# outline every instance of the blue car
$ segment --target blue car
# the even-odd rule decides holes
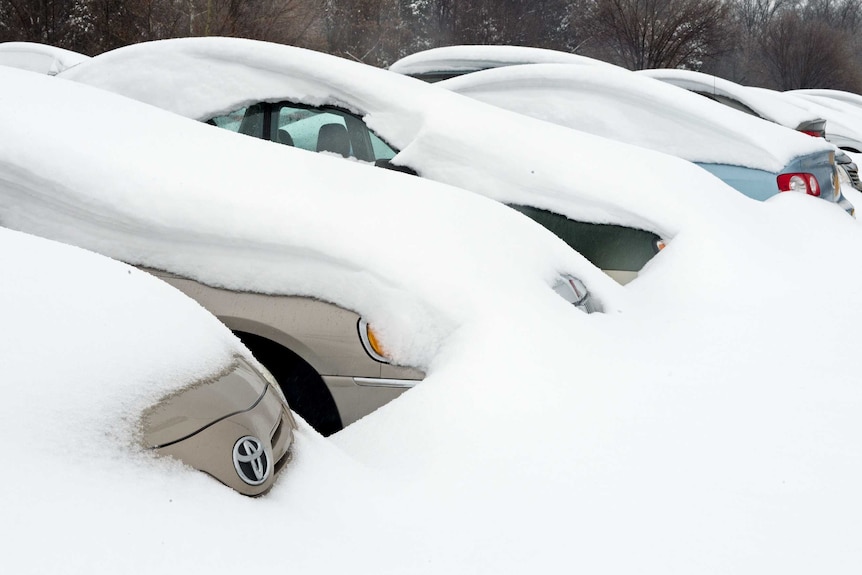
[[[667,153],[693,162],[752,199],[765,200],[782,192],[801,192],[837,204],[852,215],[854,206],[842,196],[835,160],[836,148],[827,142],[738,111],[680,88],[622,69],[564,64],[527,64],[483,70],[441,81],[437,85],[494,105],[578,130]]]

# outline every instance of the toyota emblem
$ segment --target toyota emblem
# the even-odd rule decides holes
[[[258,438],[251,436],[246,436],[239,439],[235,444],[233,448],[233,460],[235,468],[240,478],[246,483],[250,485],[259,485],[266,481],[271,471],[269,459],[267,455],[262,442]]]

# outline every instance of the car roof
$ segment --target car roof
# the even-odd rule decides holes
[[[858,106],[862,106],[862,95],[855,93],[841,90],[827,89],[798,89],[796,90],[788,90],[787,93],[796,94],[803,96],[813,96],[834,99]]]
[[[784,92],[770,91],[777,97],[786,99],[820,117],[826,120],[826,138],[843,148],[852,148],[857,151],[862,150],[862,109],[848,102],[820,96],[807,96],[793,92]]]
[[[406,75],[420,75],[434,73],[445,73],[456,75],[486,69],[512,65],[534,63],[562,63],[611,68],[618,68],[615,65],[596,59],[576,54],[541,48],[504,45],[455,45],[435,48],[414,53],[398,60],[389,66],[389,70]]]
[[[88,60],[89,56],[68,50],[44,44],[29,42],[2,42],[0,46],[0,65],[9,66],[45,74],[54,75],[81,62]]]
[[[743,85],[712,75],[688,70],[666,69],[638,70],[636,73],[671,83],[689,90],[710,94],[725,95],[741,102],[763,118],[794,130],[803,123],[818,119],[808,112],[790,103],[774,97],[768,94],[758,93]]]

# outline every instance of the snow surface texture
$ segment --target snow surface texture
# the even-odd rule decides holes
[[[674,86],[626,71],[564,64],[531,64],[492,69],[452,78],[437,85],[497,106],[561,125],[670,154],[695,162],[727,164],[778,172],[793,159],[820,151],[832,151],[832,146],[758,118],[740,113],[716,102]]]
[[[136,265],[170,271],[215,286],[268,294],[305,295],[329,301],[362,314],[386,335],[386,325],[399,332],[404,345],[392,345],[394,357],[409,365],[427,366],[439,338],[453,328],[455,319],[482,306],[506,308],[509,294],[500,303],[498,285],[505,282],[511,290],[541,288],[549,298],[561,299],[547,287],[565,272],[580,278],[613,310],[617,285],[551,233],[510,209],[484,197],[420,178],[243,137],[84,85],[9,69],[3,76],[13,88],[0,95],[6,137],[0,143],[0,225],[75,244]],[[88,146],[78,144],[86,133]]]
[[[334,105],[354,111],[382,138],[400,151],[392,163],[410,166],[426,178],[451,184],[501,201],[549,209],[580,220],[615,223],[653,231],[670,240],[677,232],[681,218],[703,217],[715,196],[740,196],[737,192],[701,169],[680,159],[550,124],[490,106],[408,77],[329,55],[282,45],[228,38],[195,38],[143,43],[107,52],[59,76],[107,89],[201,121],[233,111],[252,102],[286,100],[314,105]],[[673,204],[673,211],[656,206]]]
[[[50,75],[54,75],[83,61],[88,60],[89,56],[75,52],[43,44],[27,42],[2,42],[0,46],[0,65],[13,67]]]
[[[799,94],[790,92],[772,92],[777,97],[785,98],[821,118],[826,120],[826,138],[840,147],[858,151],[862,151],[862,109],[852,104],[831,98],[816,96],[803,96]],[[765,90],[760,88],[756,90]]]
[[[862,95],[839,90],[823,89],[800,89],[798,90],[790,90],[785,93],[793,94],[805,97],[814,96],[818,100],[821,98],[832,100],[836,100],[862,108]]]
[[[137,507],[133,493],[161,492],[164,475],[189,473],[175,462],[154,459],[138,445],[138,419],[143,410],[171,392],[218,374],[238,355],[251,356],[232,334],[194,301],[142,271],[74,247],[0,228],[0,253],[4,272],[0,276],[0,314],[4,323],[0,335],[0,357],[3,368],[3,400],[0,404],[0,432],[6,439],[9,459],[0,480],[3,513],[0,528],[4,542],[0,568],[5,572],[84,572],[110,565],[121,571],[125,558],[104,551],[129,532],[119,523],[124,516],[146,521],[147,507]]]
[[[613,304],[612,313],[585,315],[560,303],[539,280],[563,264],[587,275],[591,267],[476,199],[484,216],[469,245],[431,228],[425,216],[443,225],[418,179],[367,175],[363,167],[224,133],[82,89],[77,91],[3,74],[0,94],[2,222],[9,218],[70,240],[87,236],[100,245],[190,267],[236,243],[240,255],[282,253],[284,244],[385,278],[448,313],[452,328],[441,340],[424,383],[327,440],[302,427],[296,437],[296,457],[268,496],[247,500],[200,473],[170,464],[142,465],[130,450],[90,449],[86,443],[107,420],[129,412],[110,397],[132,380],[117,379],[96,385],[41,358],[36,368],[50,368],[46,386],[23,366],[4,374],[4,410],[25,405],[35,393],[58,393],[56,416],[86,419],[58,439],[53,422],[14,415],[1,421],[15,459],[2,478],[3,571],[18,573],[110,573],[284,571],[294,573],[444,574],[574,572],[607,573],[858,573],[862,560],[858,537],[862,515],[861,392],[853,353],[862,321],[862,229],[836,206],[803,195],[783,194],[764,204],[693,184],[685,190],[699,202],[679,203],[684,196],[646,176],[599,189],[611,206],[647,196],[651,215],[679,226],[671,244],[626,288],[589,276],[588,287]],[[471,206],[463,193],[432,191],[450,218]],[[619,178],[618,155],[589,156],[609,183]],[[256,277],[229,256],[221,271],[238,281]],[[16,287],[4,301],[8,318],[31,293]],[[105,411],[91,416],[65,412],[97,398]],[[102,124],[124,113],[134,140]],[[167,328],[155,338],[174,356],[181,346]],[[332,233],[370,217],[366,234]],[[75,326],[83,340],[102,326],[83,320]],[[570,146],[573,140],[554,129],[550,148]],[[271,266],[270,286],[295,276]],[[498,242],[512,272],[483,244]],[[49,92],[56,96],[56,115],[42,116]],[[93,352],[110,360],[121,339]],[[90,116],[94,129],[82,132],[76,113]],[[666,174],[671,181],[690,181],[685,170]],[[20,283],[3,275],[4,295]],[[307,165],[321,180],[314,186],[302,167]]]
[[[648,69],[634,72],[634,73],[665,81],[686,89],[711,94],[726,95],[746,105],[763,118],[795,130],[803,122],[812,119],[809,113],[791,103],[774,97],[767,93],[754,91],[747,87],[712,75],[687,70],[665,69]]]
[[[558,63],[600,67],[624,69],[603,61],[579,55],[552,50],[530,47],[494,45],[461,45],[434,48],[412,54],[396,61],[389,67],[390,71],[405,75],[424,74],[435,72],[470,72],[483,69],[522,64],[543,63]]]

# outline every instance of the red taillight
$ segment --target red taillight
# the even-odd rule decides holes
[[[820,131],[806,130],[800,130],[800,132],[813,137],[825,137],[824,133]]]
[[[820,196],[820,187],[819,183],[814,175],[809,173],[785,173],[777,176],[777,181],[778,187],[781,192],[791,191],[802,192],[814,196]]]

